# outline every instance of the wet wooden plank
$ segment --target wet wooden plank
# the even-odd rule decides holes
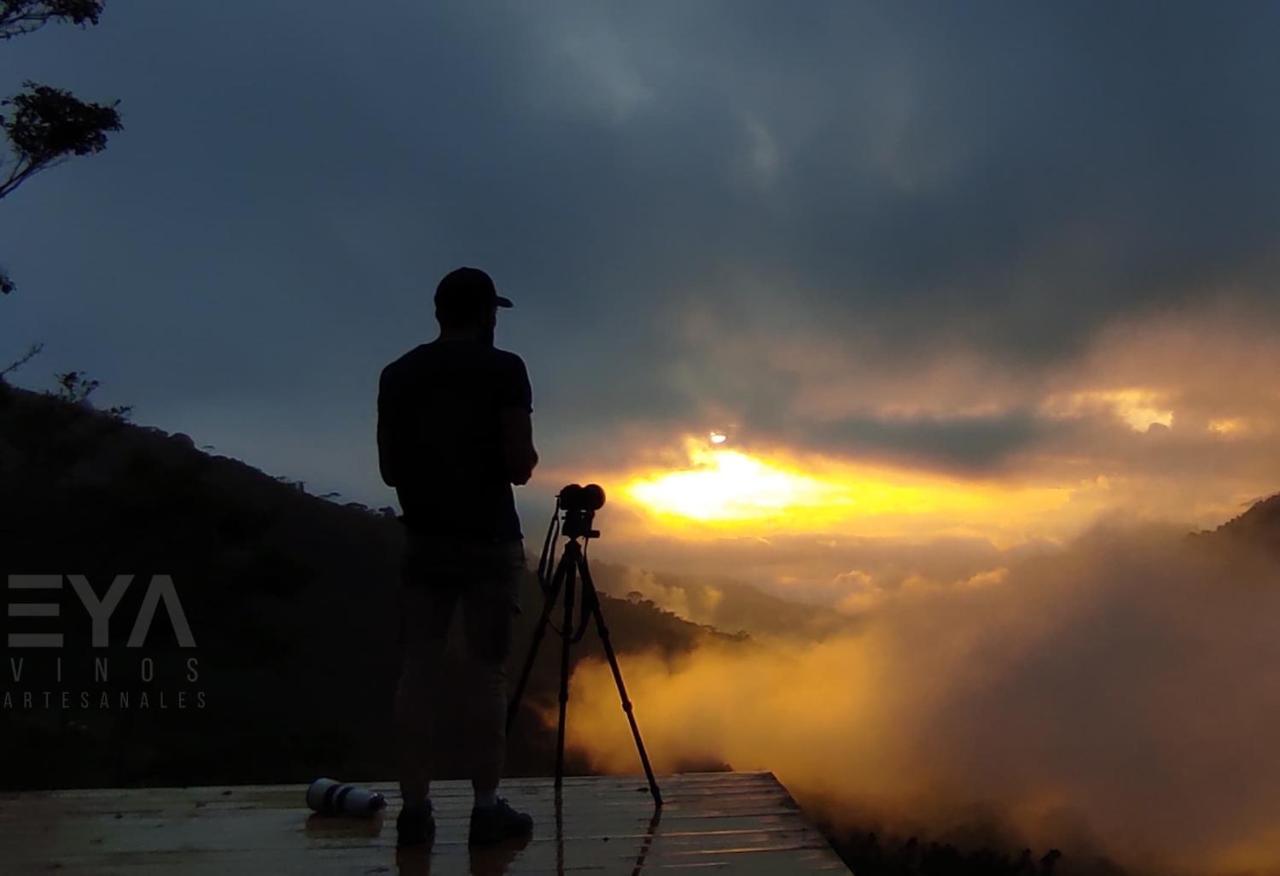
[[[113,874],[316,873],[512,873],[635,873],[657,871],[761,873],[848,872],[822,836],[807,822],[786,791],[769,772],[750,773],[688,773],[660,777],[665,804],[657,816],[642,777],[569,777],[558,800],[550,778],[505,779],[500,793],[536,819],[531,840],[476,852],[466,845],[472,790],[467,782],[434,782],[431,794],[436,811],[437,837],[432,849],[396,852],[394,823],[400,800],[394,783],[364,782],[388,796],[388,810],[372,819],[316,817],[305,808],[303,785],[75,790],[0,794],[0,859],[5,873]]]

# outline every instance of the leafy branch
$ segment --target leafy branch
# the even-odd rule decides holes
[[[78,25],[97,24],[104,5],[104,0],[0,0],[0,39],[5,40],[37,30],[52,21],[69,22]]]
[[[0,102],[0,106],[13,107],[14,112],[0,116],[0,127],[7,135],[16,158],[0,179],[0,198],[5,197],[36,173],[60,163],[70,156],[97,153],[106,148],[108,132],[120,131],[121,126],[116,104],[104,105],[81,101],[68,91],[27,81],[24,92]]]
[[[101,152],[107,146],[107,133],[121,130],[118,102],[108,105],[82,101],[68,91],[26,80],[23,92],[0,102],[0,127],[8,142],[7,155],[0,155],[0,200],[34,175],[71,157]],[[49,22],[67,22],[81,26],[97,25],[106,0],[0,0],[0,42],[37,30]],[[0,294],[10,294],[15,288],[15,282],[0,267]]]
[[[36,356],[42,352],[44,344],[40,343],[32,345],[23,355],[0,371],[0,382],[3,382],[8,375],[16,371]],[[0,283],[4,278],[0,274]]]
[[[100,387],[100,381],[89,378],[81,371],[70,371],[54,375],[58,386],[55,397],[74,404],[88,404],[89,396]],[[133,409],[131,405],[118,405],[104,410],[107,414],[119,420],[127,420]]]

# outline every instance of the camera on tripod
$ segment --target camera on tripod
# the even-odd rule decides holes
[[[605,491],[597,484],[569,484],[559,491],[538,567],[538,579],[543,591],[544,604],[534,631],[524,667],[508,705],[506,730],[511,731],[542,640],[549,625],[555,630],[561,640],[558,731],[556,753],[555,786],[557,793],[561,790],[564,767],[566,717],[569,697],[570,649],[586,633],[589,620],[594,622],[619,694],[656,807],[661,807],[662,800],[624,684],[586,556],[586,543],[601,534],[592,528],[595,513],[605,505]],[[557,601],[562,601],[562,621],[559,629],[549,623]],[[561,535],[567,538],[563,555],[557,565],[555,558],[556,542]],[[580,598],[580,618],[575,628],[574,609]]]
[[[605,494],[603,488],[596,484],[580,485],[575,483],[565,486],[557,496],[558,507],[564,512],[562,534],[570,538],[587,537],[592,538],[599,537],[600,533],[592,528],[594,513],[605,505]]]

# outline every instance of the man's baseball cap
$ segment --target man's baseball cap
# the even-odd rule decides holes
[[[472,267],[461,267],[447,273],[437,286],[434,298],[434,302],[437,309],[455,313],[472,311],[477,312],[493,306],[510,308],[514,305],[508,298],[498,295],[492,279],[485,271]]]

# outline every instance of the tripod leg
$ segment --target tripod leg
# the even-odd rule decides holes
[[[575,598],[575,572],[579,555],[576,543],[570,542],[566,547],[561,561],[569,567],[565,579],[565,594],[563,610],[563,626],[561,630],[562,644],[559,701],[559,711],[555,779],[555,789],[560,789],[562,785],[566,728],[567,709],[569,694],[570,649],[573,632],[573,610]]]
[[[622,707],[627,717],[648,782],[651,794],[657,807],[662,807],[662,798],[634,716],[632,704],[628,697],[618,663],[585,557],[579,555],[578,562],[581,574],[584,605],[588,607],[592,614],[620,696]]]
[[[532,672],[536,656],[560,592],[560,587],[569,569],[562,556],[561,562],[554,572],[549,590],[545,597],[543,608],[533,634],[532,640],[520,678],[508,705],[506,724],[507,732],[511,730],[524,692]]]

